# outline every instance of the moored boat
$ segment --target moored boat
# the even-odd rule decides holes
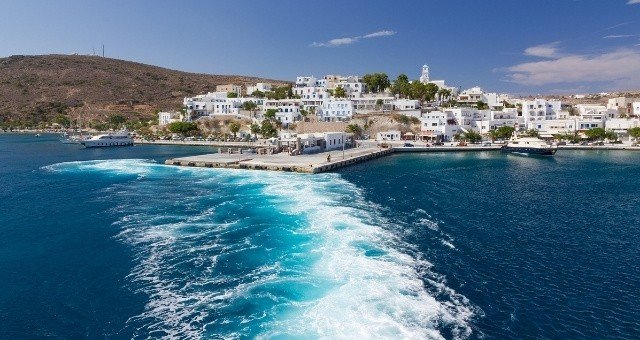
[[[87,148],[94,147],[102,147],[125,146],[129,146],[133,145],[133,139],[129,132],[125,130],[115,133],[111,133],[94,136],[88,139],[81,140],[80,143]]]
[[[550,156],[554,155],[557,151],[557,145],[554,145],[536,137],[518,137],[514,135],[508,142],[507,144],[503,146],[501,150],[504,152],[508,152],[515,153],[531,155],[543,155]]]

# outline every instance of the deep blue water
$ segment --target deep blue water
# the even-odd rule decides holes
[[[166,158],[212,151],[211,147],[139,146],[124,148],[90,149],[60,144],[54,136],[0,135],[0,338],[142,338],[171,336],[185,338],[318,338],[439,338],[640,338],[640,153],[626,152],[563,151],[549,159],[490,153],[396,155],[343,169],[339,173],[312,175],[216,169],[179,168],[161,165]]]

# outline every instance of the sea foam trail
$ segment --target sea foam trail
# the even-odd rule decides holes
[[[174,168],[139,160],[120,160],[111,169],[108,163],[68,163],[47,167],[54,171],[85,171],[139,175],[128,183],[113,184],[100,193],[120,203],[112,209],[120,231],[117,237],[134,249],[136,264],[129,276],[135,289],[149,297],[145,312],[128,320],[136,337],[202,338],[211,337],[235,338],[242,337],[379,338],[420,338],[467,337],[473,332],[470,324],[475,310],[465,298],[448,287],[444,278],[430,271],[431,265],[401,239],[395,230],[401,227],[383,219],[376,206],[364,200],[359,188],[333,173],[315,176],[264,172]]]

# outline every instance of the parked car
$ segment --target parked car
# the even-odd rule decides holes
[[[487,142],[483,142],[482,145],[483,146],[491,146],[492,144],[491,142],[485,141]]]
[[[404,143],[404,147],[414,147],[414,145],[410,143]]]
[[[442,146],[445,144],[442,142],[434,142],[433,145],[436,146]]]

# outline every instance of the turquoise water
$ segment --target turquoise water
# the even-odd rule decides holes
[[[515,338],[530,337],[579,338],[632,338],[640,336],[640,231],[639,194],[640,152],[559,152],[553,159],[533,158],[496,153],[396,155],[328,174],[310,175],[237,170],[182,168],[161,165],[165,158],[212,151],[208,147],[142,146],[90,150],[58,143],[54,136],[41,137],[0,135],[0,179],[2,210],[0,217],[0,337],[124,338],[173,337],[188,338],[341,338]]]

